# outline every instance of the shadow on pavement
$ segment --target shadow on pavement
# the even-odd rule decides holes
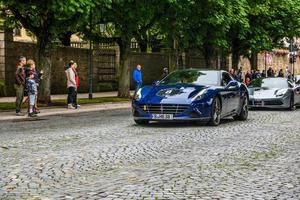
[[[177,128],[194,127],[219,127],[225,124],[236,122],[234,119],[230,118],[224,118],[226,119],[222,119],[219,125],[220,126],[211,126],[207,123],[209,122],[202,121],[204,122],[194,122],[170,121],[152,122],[151,122],[147,125],[143,125],[133,124],[133,126],[142,127],[147,128],[145,127],[158,128]]]

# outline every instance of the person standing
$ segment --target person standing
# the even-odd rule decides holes
[[[250,71],[247,71],[245,75],[245,81],[248,77],[251,81],[252,78],[252,76],[250,72]]]
[[[168,74],[168,68],[166,66],[164,69],[163,67],[163,72],[161,78],[162,79],[164,79]]]
[[[236,75],[235,76],[237,81],[242,82],[243,82],[243,76],[242,71],[243,70],[239,69],[236,71]]]
[[[65,70],[67,81],[68,96],[67,101],[68,105],[68,109],[75,109],[74,104],[75,104],[76,86],[76,76],[74,68],[74,61],[71,60],[69,63],[69,68],[68,68]]]
[[[78,67],[77,63],[74,63],[74,67],[73,70],[75,74],[76,89],[75,91],[74,100],[74,105],[73,105],[76,109],[81,106],[77,103],[78,85],[79,87],[79,77],[77,71],[77,67]]]
[[[284,73],[282,68],[281,68],[278,73],[278,77],[284,77]]]
[[[21,112],[21,107],[23,100],[24,96],[25,80],[25,71],[24,66],[26,63],[26,59],[24,56],[20,56],[19,59],[16,69],[15,76],[15,82],[14,87],[16,91],[16,114],[17,116],[21,116],[23,115]]]
[[[136,67],[136,69],[134,69],[133,74],[133,80],[135,84],[135,92],[137,92],[142,86],[142,78],[141,65],[138,64]]]
[[[36,115],[36,111],[34,109],[35,105],[37,101],[36,102],[37,96],[37,83],[35,81],[34,76],[34,72],[30,70],[29,75],[27,82],[27,86],[29,102],[29,109],[28,116],[31,117],[35,117]]]
[[[33,60],[29,59],[27,62],[27,66],[29,67],[29,71],[26,73],[26,77],[29,77],[29,73],[32,72],[34,77],[35,78],[33,78],[37,86],[36,97],[38,96],[38,88],[40,85],[42,78],[43,72],[41,69],[40,73],[36,68],[35,62]],[[37,98],[35,98],[36,102],[34,106],[34,113],[40,113],[40,112],[37,106]]]
[[[262,78],[266,78],[266,74],[265,70],[262,70],[261,76]]]

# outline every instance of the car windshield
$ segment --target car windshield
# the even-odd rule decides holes
[[[206,85],[218,85],[219,81],[218,80],[218,72],[216,71],[210,71],[190,70],[180,70],[172,73],[165,78],[160,82],[160,85],[168,85],[185,83],[187,84]]]
[[[262,80],[262,82],[261,87],[266,88],[287,88],[289,87],[288,82],[286,79],[280,78],[269,78]]]

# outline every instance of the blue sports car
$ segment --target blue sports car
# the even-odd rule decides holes
[[[222,118],[231,116],[235,119],[240,120],[246,120],[248,116],[248,101],[249,97],[247,87],[242,83],[235,81],[227,71],[218,70],[184,69],[176,71],[170,74],[160,81],[157,82],[151,86],[145,86],[139,89],[135,94],[132,103],[133,116],[136,123],[139,124],[147,124],[151,121],[184,121],[188,120],[199,121],[207,121],[211,125],[217,126]]]

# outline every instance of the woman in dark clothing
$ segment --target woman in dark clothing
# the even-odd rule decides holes
[[[278,77],[284,77],[283,69],[280,69],[278,73]]]

